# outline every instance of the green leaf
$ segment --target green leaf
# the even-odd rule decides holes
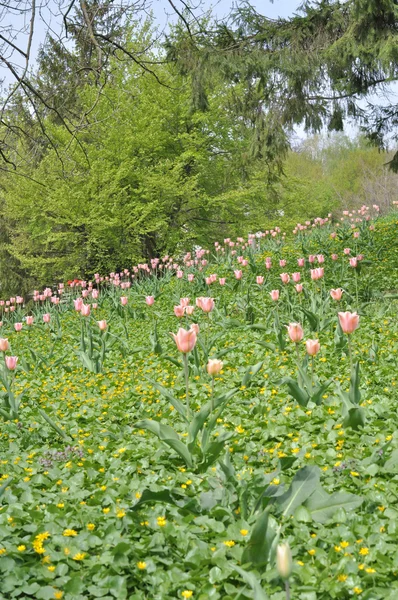
[[[241,562],[244,564],[250,563],[257,566],[261,565],[264,566],[268,563],[273,541],[276,535],[275,530],[269,524],[269,511],[267,508],[258,518],[254,527],[250,538],[246,547],[243,552]]]
[[[262,367],[264,361],[262,361],[256,364],[257,365],[250,366],[247,368],[241,384],[243,386],[247,386],[248,384],[255,375],[259,372]]]
[[[71,439],[60,427],[56,425],[56,424],[49,416],[45,411],[39,408],[38,411],[45,420],[62,438],[67,441],[70,441]]]
[[[253,600],[268,600],[268,596],[261,587],[260,583],[254,574],[246,571],[240,567],[235,565],[235,569],[241,576],[244,581],[250,586],[253,591]]]
[[[151,383],[172,405],[183,418],[187,422],[186,413],[186,407],[165,388],[156,382],[152,380],[148,379]]]
[[[311,396],[311,401],[318,405],[322,403],[322,398],[327,389],[331,384],[333,381],[333,379],[330,379],[324,383],[319,387],[316,388]]]
[[[323,523],[332,518],[336,511],[341,508],[348,511],[357,509],[363,502],[363,498],[347,492],[336,492],[332,494],[328,494],[323,488],[318,487],[311,495],[304,504],[310,513],[313,520],[317,522]]]
[[[140,498],[130,509],[133,511],[139,510],[143,504],[150,502],[157,502],[169,504],[192,513],[195,514],[201,514],[198,506],[195,510],[192,501],[186,502],[186,496],[178,491],[171,491],[166,489],[156,492],[145,488]]]
[[[190,468],[192,465],[192,457],[186,445],[181,442],[176,432],[171,427],[152,420],[146,419],[136,423],[133,427],[148,430],[155,434],[159,439],[172,448],[180,455]]]
[[[8,478],[7,480],[3,482],[3,483],[0,487],[0,499],[4,492],[5,492],[7,487],[10,485],[13,480],[12,478]]]
[[[289,377],[281,379],[281,384],[287,385],[290,394],[301,406],[306,407],[310,398],[309,394],[302,388],[298,384],[298,382]]]
[[[348,411],[348,415],[344,418],[343,425],[345,427],[350,427],[355,430],[365,425],[366,421],[365,413],[362,407],[353,407]]]
[[[359,362],[357,362],[352,369],[350,383],[349,398],[352,403],[358,405],[360,401],[361,397],[361,393],[359,388],[360,380],[360,375],[359,368],[360,370]]]
[[[315,332],[319,331],[319,318],[316,314],[309,310],[303,307],[300,307],[302,311],[306,317],[310,327],[311,331]]]
[[[293,514],[297,507],[304,503],[314,491],[319,484],[320,476],[319,468],[315,466],[307,466],[302,468],[298,471],[293,479],[290,488],[281,496],[277,497],[276,504],[284,517],[287,517]]]

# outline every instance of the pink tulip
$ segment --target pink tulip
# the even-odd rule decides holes
[[[337,233],[336,232],[332,232],[330,235],[331,238],[334,239],[337,237]]]
[[[43,315],[43,322],[45,323],[49,323],[51,319],[51,315],[48,313],[44,314]],[[88,308],[90,308],[89,306]]]
[[[350,248],[344,248],[343,252],[345,255],[349,255],[351,251]]]
[[[209,297],[202,297],[201,300],[201,304],[200,308],[206,313],[210,313],[214,308],[215,304],[213,298]]]
[[[247,267],[249,263],[247,259],[243,259],[241,262],[242,266],[246,267],[246,265]]]
[[[303,290],[303,285],[301,284],[297,284],[295,287],[297,293],[301,293]]]
[[[9,347],[9,343],[7,338],[0,338],[0,350],[1,352],[5,352],[7,351]]]
[[[305,260],[304,258],[301,258],[297,259],[298,266],[300,267],[304,267],[305,265]]]
[[[224,286],[226,282],[226,278],[219,278],[219,282],[220,286]]]
[[[281,279],[284,284],[288,284],[290,280],[290,278],[288,273],[281,273],[280,276]]]
[[[178,305],[179,306],[174,306],[174,312],[176,317],[180,318],[184,316],[185,308],[186,307],[182,306]]]
[[[209,359],[207,366],[207,370],[208,374],[214,377],[215,375],[219,374],[223,367],[223,363],[221,360],[217,359]]]
[[[19,357],[13,356],[5,356],[5,360],[6,366],[8,370],[15,370],[17,366],[18,358]]]
[[[90,305],[85,305],[83,304],[80,311],[82,316],[88,317],[89,316],[90,316],[91,309]]]
[[[182,306],[184,307],[189,305],[190,299],[189,297],[184,297],[186,298],[180,298],[180,306]]]
[[[256,279],[256,283],[259,285],[263,285],[264,281],[264,277],[262,276],[257,276]]]
[[[80,298],[75,299],[74,302],[74,306],[76,311],[81,311],[82,305],[83,307],[83,302],[82,298],[78,297]]]
[[[306,348],[308,355],[313,356],[314,356],[319,352],[320,348],[320,344],[319,340],[313,340],[309,339],[307,340],[306,341]]]
[[[330,291],[330,294],[333,300],[338,301],[340,301],[342,297],[343,293],[343,289],[339,288],[335,289],[331,289]]]
[[[185,307],[185,313],[190,316],[192,315],[195,309],[195,307],[190,305],[189,305]]]
[[[177,334],[171,333],[173,337],[177,347],[179,351],[185,354],[192,351],[196,345],[197,337],[196,332],[192,328],[188,331],[180,327]]]
[[[99,295],[99,291],[97,289],[93,289],[91,293],[93,299],[97,299]]]
[[[279,266],[281,267],[285,267],[287,262],[285,259],[281,259],[279,262]]]
[[[320,255],[317,255],[317,260],[319,265],[320,264],[324,263],[325,260],[323,255],[322,254],[318,254]]]
[[[22,330],[23,324],[24,323],[15,323],[14,326],[15,331],[18,332]]]
[[[315,256],[313,255],[309,255],[308,259],[309,263],[314,263],[315,261]]]
[[[351,334],[358,328],[359,324],[360,317],[356,312],[352,313],[348,311],[346,312],[339,312],[338,315],[339,320],[342,331],[347,334]]]
[[[210,277],[206,277],[205,280],[206,285],[211,285],[213,281],[211,277],[209,276]]]
[[[106,320],[102,320],[97,322],[100,330],[103,331],[105,331],[107,328],[107,322]]]
[[[199,332],[199,325],[196,323],[192,323],[190,329],[196,333],[197,336]]]
[[[146,304],[149,306],[153,305],[155,301],[155,300],[154,296],[147,296],[145,299]]]
[[[236,279],[239,280],[241,279],[243,274],[241,270],[234,270],[234,274]]]
[[[122,306],[126,306],[128,303],[128,297],[124,296],[121,296],[120,298],[121,304]]]
[[[298,343],[303,339],[304,333],[302,327],[299,323],[291,323],[287,326],[288,332],[288,334],[292,342]]]
[[[311,279],[313,280],[317,280],[321,279],[324,275],[324,269],[321,267],[315,269],[311,269]]]
[[[338,259],[338,255],[336,254],[332,254],[331,257],[333,261],[339,260]]]
[[[178,270],[176,274],[177,278],[181,279],[183,276],[183,271],[179,270]]]
[[[33,324],[34,318],[33,316],[27,316],[26,319],[26,324],[30,326],[31,325]]]
[[[296,283],[300,282],[301,276],[302,275],[298,272],[294,272],[296,273],[292,273],[292,280]]]
[[[350,266],[354,268],[356,268],[358,266],[358,262],[356,257],[351,257],[349,260]]]
[[[357,239],[360,237],[360,233],[358,232],[354,232],[353,237]]]
[[[194,274],[188,274],[187,276],[188,282],[193,282],[194,280],[194,276],[195,278]]]
[[[274,301],[278,301],[279,299],[279,290],[272,290],[270,293],[271,299]]]

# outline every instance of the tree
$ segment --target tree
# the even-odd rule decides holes
[[[271,162],[281,160],[285,154],[287,141],[294,125],[303,123],[307,132],[318,132],[326,124],[329,130],[341,131],[347,119],[356,119],[370,140],[383,150],[391,133],[397,140],[398,107],[393,98],[385,105],[371,100],[372,93],[386,91],[388,84],[398,80],[398,5],[396,0],[305,0],[298,14],[289,19],[270,19],[260,14],[248,2],[241,2],[225,22],[213,22],[210,27],[194,26],[188,29],[182,20],[168,41],[169,57],[178,64],[183,72],[190,72],[195,88],[195,98],[201,98],[204,106],[208,88],[207,75],[218,71],[226,83],[238,89],[235,105],[236,114],[250,119],[255,123],[253,145],[256,153],[267,152]],[[398,152],[390,162],[392,168],[398,171]]]

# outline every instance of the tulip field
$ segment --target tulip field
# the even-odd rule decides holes
[[[337,599],[396,600],[398,596],[398,370],[398,211],[380,217],[376,205],[295,226],[294,231],[277,227],[236,239],[220,239],[209,249],[195,248],[112,273],[50,285],[27,296],[0,301],[0,599],[205,600],[322,600]]]

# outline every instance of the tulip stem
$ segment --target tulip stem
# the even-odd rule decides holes
[[[185,376],[186,396],[186,402],[187,418],[191,417],[190,416],[189,394],[189,377],[188,360],[187,353],[183,353],[184,370]]]
[[[286,599],[286,600],[290,600],[290,587],[289,580],[286,580],[285,583]]]
[[[351,337],[349,333],[348,336],[348,346],[349,352],[350,366],[352,372],[353,364],[352,350],[351,341]]]
[[[314,356],[312,356],[311,363],[311,393],[312,395],[314,384]]]
[[[355,275],[356,293],[356,304],[357,312],[359,309],[358,292],[358,279],[357,270],[355,267]]]
[[[296,355],[298,374],[298,382],[301,387],[301,382],[300,369],[299,371],[300,365],[300,356],[299,347],[299,343],[296,343]]]
[[[214,399],[215,385],[214,376],[212,376],[212,388],[211,405],[211,411],[213,414],[214,410]]]

